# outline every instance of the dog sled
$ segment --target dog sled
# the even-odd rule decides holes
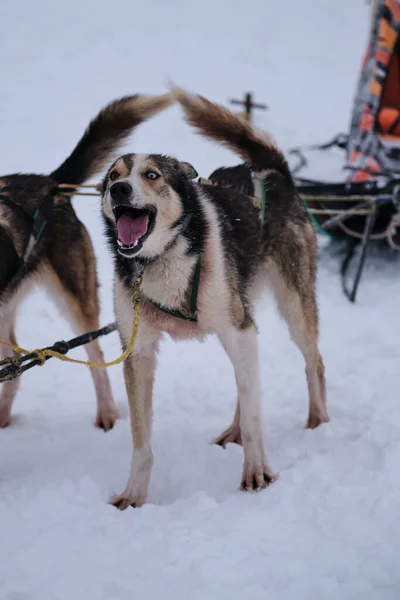
[[[308,208],[316,230],[347,241],[347,251],[341,266],[342,281],[344,292],[351,301],[355,303],[357,291],[367,254],[368,247],[372,242],[385,241],[395,250],[400,251],[400,0],[375,0],[372,9],[372,23],[369,42],[362,67],[354,105],[349,134],[340,134],[326,144],[290,149],[289,158],[299,194]],[[310,157],[321,159],[321,155],[333,160],[341,160],[340,181],[330,182],[312,178],[306,174],[310,167]],[[350,266],[354,262],[353,276],[349,278]],[[343,182],[343,169],[346,173]]]

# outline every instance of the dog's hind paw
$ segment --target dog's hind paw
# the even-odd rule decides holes
[[[111,406],[98,412],[95,422],[95,426],[102,429],[106,432],[112,429],[116,422],[119,417],[119,413],[117,407],[114,405]]]
[[[219,436],[213,441],[213,444],[219,445],[225,449],[227,444],[232,443],[242,445],[242,439],[241,435],[240,426],[233,424],[228,428]]]
[[[11,412],[8,406],[7,406],[0,408],[0,428],[5,428],[10,425],[11,421]]]
[[[129,507],[138,508],[142,506],[146,501],[146,497],[141,496],[137,495],[131,495],[125,491],[121,494],[113,498],[110,502],[111,505],[122,511],[127,509]]]
[[[314,413],[310,413],[306,426],[307,429],[315,429],[322,424],[325,423],[329,422],[329,418],[327,414],[328,413],[325,413],[321,414],[317,412],[312,412]]]

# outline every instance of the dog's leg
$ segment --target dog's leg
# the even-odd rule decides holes
[[[314,290],[312,285],[308,286],[304,285],[303,289],[296,290],[293,286],[289,286],[277,268],[273,268],[272,280],[279,311],[287,323],[291,337],[302,353],[306,364],[306,372],[309,395],[309,413],[307,428],[316,428],[321,424],[329,421],[326,402],[326,390],[323,360],[318,350],[318,313]]]
[[[107,431],[112,429],[119,415],[117,407],[114,402],[109,379],[106,369],[102,368],[90,367],[90,369],[95,389],[97,401],[97,413],[95,422],[95,426]],[[97,330],[99,327],[99,319],[96,313],[89,315],[83,313],[83,308],[78,303],[75,298],[67,297],[70,317],[71,317],[72,325],[78,335],[88,331]],[[93,362],[104,363],[104,355],[97,339],[92,342],[84,346],[89,361]]]
[[[230,427],[229,427],[219,436],[215,439],[213,443],[222,446],[224,449],[228,443],[235,443],[242,446],[242,439],[240,427],[240,412],[239,399],[237,403],[233,421]]]
[[[99,317],[100,309],[98,296],[95,257],[90,237],[84,226],[79,221],[71,208],[66,209],[65,221],[69,227],[65,230],[61,219],[55,224],[49,254],[49,259],[51,266],[47,280],[49,293],[53,295],[59,306],[62,313],[66,311],[70,318],[75,332],[79,334],[99,328]],[[118,416],[118,410],[114,402],[107,370],[100,368],[90,368],[95,388],[97,400],[97,413],[95,425],[107,431],[113,427]],[[92,362],[104,362],[104,357],[99,343],[97,340],[85,346],[88,358]],[[70,239],[74,239],[74,244],[70,243]]]
[[[122,511],[130,506],[141,507],[146,501],[153,461],[153,455],[151,446],[152,400],[154,376],[156,364],[156,345],[154,344],[143,354],[130,356],[124,363],[124,375],[130,410],[130,416],[134,450],[133,451],[129,479],[124,492],[112,500],[112,504]]]
[[[99,368],[91,367],[90,369],[95,388],[97,400],[97,413],[95,422],[95,426],[106,431],[112,429],[119,416],[118,409],[114,402],[108,375],[105,368]],[[104,362],[104,355],[98,341],[97,340],[85,346],[89,361],[94,362]],[[89,326],[85,330],[89,330],[94,329]],[[98,329],[99,325],[93,328]]]
[[[10,424],[12,405],[18,389],[20,381],[19,376],[13,380],[0,384],[0,428],[3,428]],[[10,342],[15,345],[17,344],[14,327],[14,316],[7,315],[2,317],[0,328],[0,338]],[[6,358],[7,356],[16,355],[13,351],[4,346],[0,346],[0,359]]]
[[[97,413],[95,422],[95,426],[107,431],[111,430],[119,416],[117,407],[114,402],[107,370],[103,368],[90,367],[90,369],[95,389],[97,401]],[[88,331],[97,330],[99,327],[99,319],[97,311],[91,314],[83,314],[84,307],[80,306],[76,298],[66,296],[68,301],[69,312],[73,327],[78,335]],[[104,355],[97,339],[92,342],[84,346],[90,362],[104,363]]]
[[[218,333],[220,340],[232,362],[234,368],[238,391],[238,399],[239,409],[238,414],[244,453],[244,462],[241,489],[251,491],[255,491],[265,488],[269,483],[273,482],[274,478],[268,466],[264,446],[260,403],[261,395],[259,376],[257,333],[254,324],[243,330],[238,330],[232,327],[225,331]]]
[[[87,294],[80,287],[82,280],[79,276],[75,275],[73,292],[70,285],[69,290],[64,282],[52,271],[47,278],[46,283],[50,293],[56,302],[62,314],[67,314],[71,323],[74,332],[78,335],[91,331],[99,329],[99,307],[97,299],[97,289],[86,290]],[[107,431],[113,427],[118,417],[118,410],[114,402],[108,375],[106,369],[92,367],[90,370],[94,383],[97,401],[97,414],[95,422],[96,426]],[[105,361],[98,339],[84,346],[89,361],[101,363]],[[69,268],[66,263],[65,272]]]

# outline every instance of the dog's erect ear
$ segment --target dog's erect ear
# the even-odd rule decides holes
[[[186,175],[191,179],[195,179],[198,175],[197,171],[194,168],[190,163],[186,162],[180,162],[180,166]]]

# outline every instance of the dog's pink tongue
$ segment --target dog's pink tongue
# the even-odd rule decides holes
[[[118,240],[125,246],[131,246],[147,233],[148,226],[148,215],[143,215],[137,218],[133,218],[127,214],[120,216],[117,222]]]

